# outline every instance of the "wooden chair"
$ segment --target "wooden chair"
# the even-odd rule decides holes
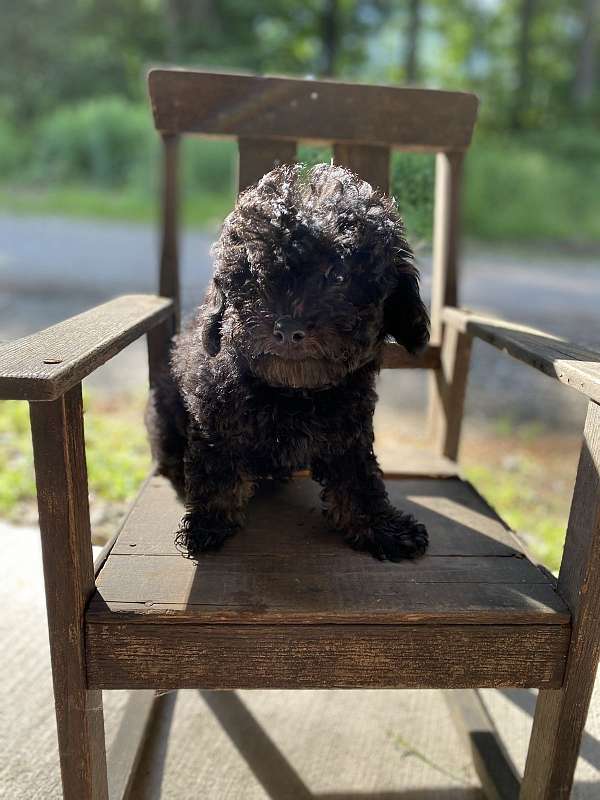
[[[474,691],[449,693],[488,797],[556,800],[568,797],[599,656],[600,592],[600,356],[538,331],[473,314],[457,306],[460,171],[476,117],[477,101],[472,94],[156,69],[149,74],[154,120],[164,142],[164,221],[159,296],[124,296],[48,329],[0,347],[0,397],[30,401],[63,790],[67,800],[101,800],[125,796],[152,705],[153,692],[134,692],[107,778],[101,689],[362,687],[472,689],[478,687],[540,687],[524,779],[521,783]],[[411,359],[398,345],[387,346],[385,367],[431,369],[430,417],[433,446],[429,457],[404,455],[401,470],[387,477],[390,494],[395,503],[426,521],[431,535],[430,553],[417,563],[385,564],[350,550],[320,521],[317,486],[300,476],[283,490],[265,492],[251,503],[247,529],[197,566],[177,555],[172,541],[181,510],[169,486],[158,476],[149,477],[123,526],[94,567],[92,560],[80,381],[140,335],[147,333],[151,384],[166,362],[168,345],[178,319],[177,196],[177,150],[181,133],[236,137],[239,147],[239,188],[244,188],[277,163],[293,161],[298,140],[333,142],[334,159],[387,190],[391,147],[437,153],[431,346],[423,356]],[[475,336],[589,397],[589,406],[559,581],[529,560],[518,540],[473,487],[458,476],[457,457],[471,341]]]

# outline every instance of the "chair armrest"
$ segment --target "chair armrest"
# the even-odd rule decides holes
[[[569,386],[596,402],[600,402],[600,354],[572,343],[560,337],[548,334],[531,327],[494,318],[459,308],[445,307],[442,313],[442,318],[445,324],[469,336],[481,339],[502,351]]]
[[[173,302],[167,298],[142,294],[122,296],[27,337],[0,344],[0,399],[19,399],[35,401],[56,399],[136,339],[168,318],[173,312]]]

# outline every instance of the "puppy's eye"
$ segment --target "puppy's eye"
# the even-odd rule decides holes
[[[339,269],[331,268],[325,275],[327,282],[331,284],[336,284],[340,285],[346,282],[346,275],[343,270]]]

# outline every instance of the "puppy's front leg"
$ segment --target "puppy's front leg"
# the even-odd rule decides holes
[[[208,441],[204,435],[193,429],[189,431],[184,461],[185,485],[185,505],[186,511],[176,536],[176,544],[191,558],[196,560],[202,552],[218,549],[223,543],[243,523],[243,510],[253,491],[254,484],[241,475],[238,460],[225,442]]]
[[[346,541],[356,549],[367,550],[378,559],[396,561],[418,557],[425,552],[428,542],[428,536],[425,526],[417,521],[412,515],[403,513],[393,507],[389,501],[376,458],[371,448],[356,445],[349,450],[334,456],[329,455],[315,459],[312,466],[313,476],[323,487],[322,498],[325,503],[326,514],[332,525],[343,533]]]

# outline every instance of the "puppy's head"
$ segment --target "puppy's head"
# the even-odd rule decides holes
[[[215,270],[201,321],[204,349],[215,356],[223,345],[232,348],[243,357],[254,374],[271,385],[298,388],[318,388],[337,384],[350,372],[378,358],[384,338],[389,335],[413,354],[425,346],[429,336],[429,317],[420,297],[417,272],[394,202],[341,166],[317,165],[304,177],[299,167],[282,166],[265,175],[258,184],[241,195],[214,248]]]

